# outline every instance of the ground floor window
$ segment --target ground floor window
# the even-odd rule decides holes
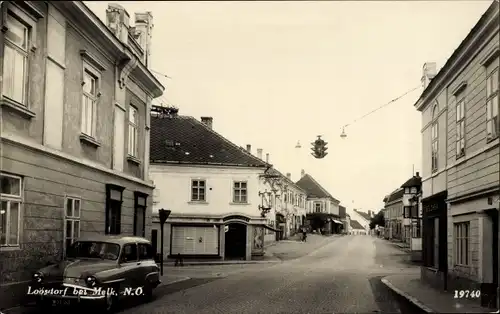
[[[134,219],[134,235],[142,237],[145,237],[145,223],[147,204],[147,195],[139,192],[135,192],[134,195],[135,200]]]
[[[21,215],[21,209],[23,198],[23,182],[22,177],[1,172],[0,175],[0,246],[4,247],[7,246],[20,246]]]
[[[463,222],[459,223],[454,223],[454,247],[455,265],[467,266],[470,264],[469,260],[470,226],[470,222]]]
[[[81,199],[74,197],[66,197],[65,216],[65,228],[64,232],[65,236],[64,254],[66,254],[71,246],[80,236],[80,225]]]
[[[121,210],[123,198],[123,192],[124,188],[122,187],[111,184],[106,184],[106,209],[105,232],[107,234],[121,234]]]

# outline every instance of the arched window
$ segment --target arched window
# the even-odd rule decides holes
[[[438,167],[438,141],[439,137],[438,130],[438,103],[436,102],[432,110],[432,116],[431,137],[431,171],[433,172],[437,171]]]

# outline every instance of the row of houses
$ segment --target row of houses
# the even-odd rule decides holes
[[[205,117],[199,121],[189,116],[180,116],[174,108],[159,108],[152,105],[154,99],[161,97],[165,88],[154,76],[150,67],[153,20],[151,13],[138,12],[131,17],[120,5],[109,5],[105,24],[81,1],[55,2],[3,1],[0,22],[2,26],[0,104],[1,171],[0,176],[0,305],[8,307],[24,295],[32,271],[64,257],[68,247],[79,237],[95,233],[133,235],[149,238],[159,246],[157,209],[164,208],[172,211],[166,230],[165,255],[209,256],[221,259],[231,258],[248,259],[263,253],[265,244],[291,236],[305,223],[329,233],[340,232],[339,201],[303,170],[297,182],[274,168],[260,149],[254,156],[249,145],[246,150],[232,143],[213,130],[213,119]]]
[[[499,1],[494,1],[440,70],[436,72],[436,64],[431,62],[424,64],[422,80],[424,90],[415,104],[415,108],[422,113],[422,147],[423,157],[419,210],[417,224],[410,226],[403,217],[405,185],[394,191],[384,199],[385,205],[384,211],[386,237],[407,241],[411,237],[421,237],[422,260],[421,279],[435,287],[449,291],[464,289],[469,290],[482,289],[481,305],[494,308],[498,306],[499,270],[499,250],[500,162],[499,77]]]
[[[302,169],[299,181],[293,182],[290,172],[284,175],[271,165],[268,153],[263,160],[263,150],[259,148],[254,156],[250,143],[244,148],[231,142],[214,130],[214,121],[212,117],[203,117],[199,120],[189,116],[179,115],[175,108],[155,107],[151,117],[151,161],[150,175],[156,186],[154,193],[152,241],[160,248],[158,235],[160,231],[159,218],[157,214],[159,209],[170,209],[171,213],[165,227],[166,234],[164,247],[167,257],[174,258],[179,254],[185,257],[229,259],[249,259],[264,254],[265,246],[293,235],[306,225],[313,229],[322,228],[324,233],[340,233],[342,224],[339,214],[339,202],[311,176]]]

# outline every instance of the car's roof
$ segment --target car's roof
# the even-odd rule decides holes
[[[106,242],[113,243],[117,244],[122,245],[129,243],[150,243],[150,241],[144,238],[135,236],[113,235],[104,235],[97,234],[93,235],[89,235],[85,236],[79,238],[78,241]]]

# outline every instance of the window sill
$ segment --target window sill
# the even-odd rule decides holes
[[[33,111],[29,110],[28,107],[20,103],[5,96],[3,96],[0,104],[3,108],[4,106],[22,116],[28,119],[34,118],[36,115]]]
[[[251,205],[250,203],[246,202],[231,202],[228,204],[233,205],[242,205],[244,206]]]
[[[18,245],[13,245],[11,246],[0,246],[0,250],[1,252],[12,251],[16,251],[21,250],[20,246]]]
[[[140,165],[141,164],[141,160],[136,157],[131,155],[127,155],[127,161],[128,161],[137,165]]]
[[[487,138],[486,143],[489,144],[494,141],[498,139],[499,137],[500,136],[497,136],[493,137]]]
[[[209,203],[205,201],[189,201],[188,204],[195,205],[208,205]]]
[[[96,148],[100,147],[101,145],[96,139],[86,134],[82,133],[80,135],[80,140],[81,142],[92,146]]]

